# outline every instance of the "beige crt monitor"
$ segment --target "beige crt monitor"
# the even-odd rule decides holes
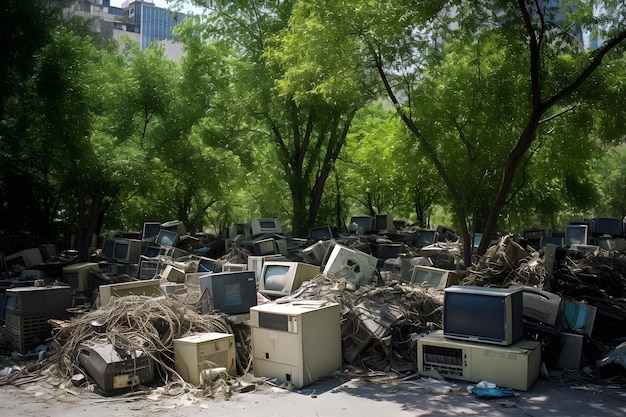
[[[234,335],[227,333],[213,333],[200,333],[173,340],[175,367],[176,370],[185,381],[198,385],[201,381],[201,374],[203,370],[219,367],[225,368],[228,373],[233,376],[237,374],[235,358],[235,342]]]

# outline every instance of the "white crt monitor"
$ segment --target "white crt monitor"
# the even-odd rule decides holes
[[[298,289],[304,282],[312,279],[320,273],[319,266],[299,262],[285,261],[265,261],[258,284],[260,293],[267,296],[276,298],[286,296]]]
[[[429,266],[415,265],[413,271],[410,282],[425,287],[435,288],[442,290],[452,285],[457,285],[459,281],[459,275],[452,271]]]
[[[378,258],[358,250],[349,248],[340,244],[335,244],[325,264],[323,272],[326,275],[331,275],[335,278],[340,279],[344,279],[358,286],[366,285],[371,283],[378,263]]]
[[[275,218],[254,218],[251,222],[252,236],[267,233],[271,233],[282,234],[282,231],[279,219]]]

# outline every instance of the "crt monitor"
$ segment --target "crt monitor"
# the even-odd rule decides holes
[[[375,230],[380,231],[393,231],[394,229],[393,221],[393,217],[391,213],[387,213],[383,214],[375,214]]]
[[[332,239],[335,237],[331,226],[320,226],[309,229],[309,235],[310,239],[315,241]]]
[[[415,241],[414,245],[417,247],[422,247],[434,244],[436,242],[437,234],[436,230],[428,229],[423,229],[416,232],[415,237]]]
[[[205,289],[208,292],[208,310],[222,312],[226,314],[244,314],[249,313],[250,308],[257,305],[257,293],[255,271],[251,270],[233,272],[224,272],[208,274],[199,278],[200,290],[204,296]]]
[[[286,261],[265,261],[263,267],[259,281],[259,292],[264,295],[276,298],[286,296],[297,290],[301,286],[303,282],[308,281],[316,277],[320,272],[320,267],[315,265],[300,262]]]
[[[142,253],[142,240],[119,238],[111,238],[103,240],[102,255],[105,258],[124,263],[138,263],[140,257]]]
[[[282,230],[279,219],[275,218],[254,218],[251,222],[251,232],[253,236],[266,233],[272,233],[281,234]]]
[[[593,235],[597,237],[607,236],[616,237],[620,237],[624,235],[623,226],[623,219],[615,217],[597,217],[593,219]]]
[[[444,290],[443,316],[443,331],[445,337],[470,341],[508,346],[523,337],[523,294],[521,288],[500,288],[454,285]]]
[[[374,228],[374,217],[370,216],[352,216],[350,220],[350,226],[356,223],[358,230],[353,230],[365,233],[371,232]]]
[[[570,247],[573,245],[588,245],[588,226],[579,224],[570,224],[566,226],[564,243],[566,247]]]
[[[178,232],[172,230],[164,229],[160,229],[156,237],[155,242],[160,245],[167,246],[175,246],[178,241],[179,236]]]
[[[442,290],[453,285],[457,285],[459,281],[459,275],[452,271],[429,266],[415,265],[410,279],[411,283],[425,287]]]
[[[141,236],[142,240],[152,238],[157,236],[160,230],[161,226],[162,225],[158,222],[144,222],[142,230],[142,234]]]
[[[337,279],[345,279],[357,286],[367,285],[372,283],[374,275],[378,262],[378,258],[356,249],[350,248],[340,244],[335,244],[332,249],[325,263],[323,273],[326,275],[331,275]]]
[[[277,243],[274,238],[268,238],[264,239],[255,240],[252,244],[253,254],[256,256],[275,255],[278,251]]]

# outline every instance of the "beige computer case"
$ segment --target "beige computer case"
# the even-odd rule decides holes
[[[422,375],[435,371],[445,378],[461,380],[476,383],[485,380],[493,383],[500,387],[527,391],[539,376],[541,363],[541,350],[539,341],[523,339],[508,346],[502,346],[444,338],[442,331],[436,331],[418,339],[417,348],[418,370]]]
[[[198,385],[200,384],[200,375],[203,370],[220,367],[226,368],[226,371],[233,376],[237,375],[235,356],[235,344],[234,335],[227,333],[202,333],[173,340],[174,351],[175,369],[186,382]]]
[[[274,378],[282,382],[290,383],[299,388],[307,385],[329,375],[341,366],[342,361],[340,320],[341,316],[339,304],[330,302],[313,300],[304,300],[287,303],[267,303],[250,308],[250,322],[252,334],[254,376]]]

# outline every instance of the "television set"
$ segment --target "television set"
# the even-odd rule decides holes
[[[596,237],[612,236],[613,237],[622,237],[624,234],[623,226],[624,227],[622,218],[610,217],[597,217],[593,219],[593,236]]]
[[[352,216],[350,219],[350,225],[349,230],[353,232],[364,233],[368,233],[374,230],[374,217],[370,216]],[[352,225],[356,225],[355,230],[351,230],[355,227]]]
[[[155,239],[155,243],[164,246],[174,246],[178,243],[179,237],[178,232],[172,230],[164,229],[160,229]]]
[[[555,325],[560,309],[561,297],[557,294],[536,288],[524,286],[518,288],[521,288],[523,292],[523,316],[549,325]]]
[[[114,260],[121,263],[138,263],[142,250],[142,241],[138,240],[122,238],[111,238],[104,240],[102,250],[102,256],[107,259]]]
[[[231,315],[249,313],[250,308],[257,305],[257,294],[256,277],[254,271],[245,270],[236,272],[224,272],[208,274],[199,278],[200,290],[201,294],[208,290],[207,311],[219,311]],[[203,304],[203,311],[206,309]]]
[[[570,247],[573,245],[587,245],[588,241],[588,225],[574,224],[567,224],[565,232],[565,240],[564,238],[565,247]]]
[[[158,222],[144,222],[142,230],[141,239],[143,240],[152,238],[157,236],[161,228],[161,224]]]
[[[500,288],[469,286],[454,285],[444,290],[443,314],[443,328],[444,336],[448,338],[508,346],[522,338],[524,330],[523,325],[523,293],[521,288]]]
[[[175,231],[178,235],[179,237],[185,235],[186,233],[186,228],[183,222],[179,220],[173,220],[161,224],[159,228],[171,231]]]
[[[197,272],[201,273],[205,273],[216,272],[218,261],[213,259],[204,257],[200,257],[198,263],[198,265]]]
[[[459,238],[458,234],[453,230],[449,228],[442,225],[438,225],[436,229],[437,240],[443,242],[456,242],[460,239]]]
[[[376,256],[380,259],[385,259],[394,258],[405,252],[405,246],[401,243],[380,243],[377,247]]]
[[[272,255],[277,253],[278,251],[277,245],[275,239],[271,238],[262,239],[253,241],[252,245],[253,253],[256,256]]]
[[[259,278],[259,292],[264,295],[271,298],[276,298],[290,295],[293,292],[300,288],[303,282],[313,279],[320,273],[320,267],[315,265],[300,262],[288,261],[266,261],[263,266],[262,272]]]
[[[331,226],[320,226],[309,229],[309,235],[310,239],[316,241],[333,239],[335,236],[333,230]]]
[[[43,258],[40,250],[38,247],[24,250],[4,257],[3,261],[7,270],[17,272],[22,269],[30,269],[43,263]]]
[[[442,290],[453,285],[458,285],[460,277],[461,276],[453,271],[429,266],[417,265],[413,267],[413,272],[409,282],[424,287]]]
[[[176,267],[172,265],[166,265],[162,270],[159,275],[160,275],[161,281],[173,282],[174,283],[184,283],[186,276],[186,272],[182,269]]]
[[[66,266],[62,268],[64,282],[78,292],[85,292],[89,290],[89,271],[92,270],[99,271],[100,269],[98,263],[90,262],[82,262]]]
[[[229,262],[222,264],[222,272],[233,272],[247,270],[247,263],[227,263]]]
[[[320,266],[332,244],[331,240],[321,240],[301,250],[303,260],[307,263]]]
[[[275,218],[254,218],[251,222],[251,232],[252,236],[267,233],[274,233],[281,234],[282,230],[279,219]]]
[[[332,276],[337,279],[345,279],[357,286],[367,285],[372,283],[378,260],[377,258],[364,252],[344,246],[340,244],[335,244],[325,264],[323,274]]]
[[[437,234],[436,230],[428,229],[423,229],[416,232],[414,238],[414,246],[420,248],[426,246],[431,245],[435,243],[437,239]]]
[[[387,213],[383,214],[375,214],[375,225],[374,227],[376,231],[391,231],[395,230],[393,222],[393,217],[391,213]]]

